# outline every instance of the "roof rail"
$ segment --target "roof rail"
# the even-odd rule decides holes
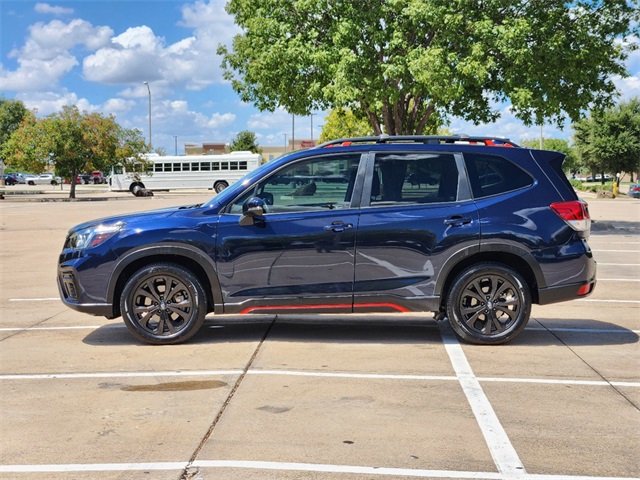
[[[516,147],[520,146],[506,138],[478,136],[470,136],[465,134],[446,136],[419,136],[415,135],[397,136],[390,136],[386,134],[378,136],[347,138],[332,140],[319,145],[314,148],[322,148],[344,146],[349,146],[355,144],[364,144],[369,143],[373,144],[390,143],[410,143],[433,144],[483,144],[487,146]]]

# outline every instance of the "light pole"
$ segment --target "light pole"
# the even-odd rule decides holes
[[[311,113],[310,112],[311,128],[311,143],[314,144],[314,140],[313,123],[313,116],[317,114]]]
[[[296,150],[295,149],[295,116],[296,115],[292,114],[292,151]]]
[[[287,135],[285,132],[284,137],[284,150],[286,154],[287,148]]]
[[[178,136],[176,135],[174,135],[175,147],[175,156],[177,156],[177,140]]]
[[[148,92],[148,107],[149,129],[149,142],[150,148],[152,145],[152,132],[151,121],[152,123],[151,116],[151,93],[149,83],[146,81],[142,83],[147,86]]]

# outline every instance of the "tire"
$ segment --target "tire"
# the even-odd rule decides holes
[[[35,182],[31,181],[30,182],[29,180],[28,185],[33,186],[35,185]]]
[[[52,186],[57,186],[58,184],[59,183],[55,180],[52,180],[51,183]]]
[[[131,193],[135,196],[140,196],[140,192],[144,189],[144,185],[143,185],[139,183],[135,183],[131,185],[129,189]]]
[[[214,184],[214,190],[216,193],[220,193],[225,189],[228,187],[228,183],[225,181],[219,181]]]
[[[512,269],[500,263],[487,262],[474,265],[462,271],[455,279],[446,296],[446,309],[449,322],[456,334],[464,340],[476,344],[499,344],[508,342],[521,333],[529,319],[532,301],[529,288],[522,276]]]
[[[135,273],[126,283],[120,301],[120,306],[124,322],[134,337],[143,342],[156,345],[181,343],[191,338],[203,325],[207,311],[207,300],[204,290],[196,276],[179,265],[168,263],[159,263],[146,266]],[[164,294],[169,289],[168,297]]]

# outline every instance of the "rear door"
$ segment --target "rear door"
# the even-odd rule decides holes
[[[446,261],[455,255],[464,255],[478,251],[480,230],[477,208],[471,198],[461,155],[438,152],[414,152],[372,153],[368,160],[367,178],[363,193],[363,201],[357,237],[354,294],[354,308],[362,310],[372,307],[378,310],[383,307],[393,310],[437,310],[439,302],[435,289],[436,279]]]

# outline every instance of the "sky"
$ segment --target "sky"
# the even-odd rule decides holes
[[[114,115],[118,123],[127,128],[139,128],[147,139],[149,135],[149,103],[151,103],[151,127],[153,148],[163,147],[169,154],[184,154],[184,143],[231,142],[239,131],[255,131],[259,145],[283,145],[292,135],[292,116],[285,111],[261,112],[249,104],[242,102],[222,75],[221,57],[215,53],[219,44],[230,45],[234,35],[241,32],[224,9],[225,0],[169,1],[126,0],[58,2],[12,1],[0,0],[0,96],[19,99],[30,109],[36,109],[40,117],[61,111],[63,105],[77,105],[80,110]],[[512,115],[508,103],[497,106],[502,115],[498,122],[476,126],[459,119],[452,119],[449,129],[454,133],[508,137],[516,142],[540,137],[540,127],[527,127]],[[613,79],[624,100],[640,94],[640,51],[635,51],[626,62],[631,77]],[[317,140],[327,112],[317,111],[313,117],[295,117],[295,138],[312,138]],[[542,135],[547,138],[569,138],[572,132],[568,126],[563,130],[545,124]]]

